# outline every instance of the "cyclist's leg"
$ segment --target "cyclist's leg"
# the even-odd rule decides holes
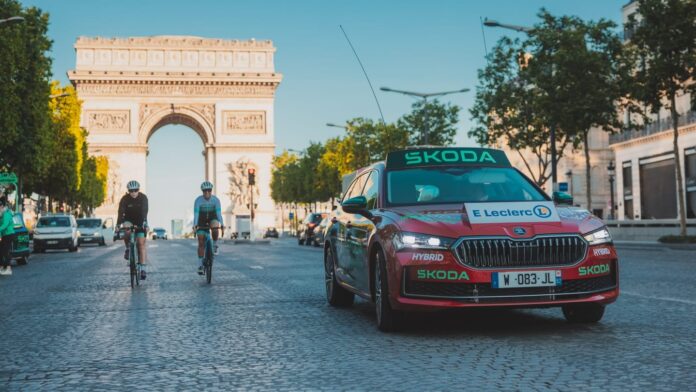
[[[218,239],[219,235],[219,231],[220,225],[218,221],[216,220],[212,220],[211,223],[211,229],[214,253],[217,254],[218,245],[217,244]]]
[[[124,258],[127,260],[129,260],[129,254],[130,234],[130,230],[131,229],[127,228],[125,229],[124,230],[124,239],[125,251]]]
[[[140,229],[136,234],[136,239],[137,251],[139,256],[140,278],[142,280],[146,279],[146,267],[145,269],[147,255],[146,254],[146,248],[145,244],[146,240],[146,234],[144,231],[139,233]]]
[[[199,262],[198,273],[199,275],[203,275],[204,254],[204,250],[207,234],[206,230],[200,229],[196,231],[198,242],[198,246],[197,253]]]

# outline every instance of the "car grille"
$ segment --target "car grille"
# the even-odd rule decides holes
[[[468,266],[476,268],[521,267],[548,266],[564,266],[576,264],[586,256],[587,242],[578,235],[568,235],[566,236],[541,236],[531,239],[491,238],[463,238],[456,246],[456,253],[461,263]]]
[[[612,273],[608,275],[593,278],[562,281],[561,286],[549,287],[511,288],[500,289],[492,288],[490,283],[448,283],[428,282],[409,280],[406,273],[403,288],[404,295],[408,297],[418,297],[445,298],[467,300],[474,302],[485,302],[508,301],[512,298],[521,299],[528,297],[528,299],[543,301],[558,299],[580,298],[589,294],[610,290],[616,287],[616,278],[614,265],[611,267]]]

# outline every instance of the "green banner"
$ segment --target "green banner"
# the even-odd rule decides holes
[[[15,173],[8,173],[4,172],[6,173],[0,173],[0,183],[3,183],[8,184],[6,183],[16,184],[18,181],[17,177]]]
[[[388,154],[386,164],[387,169],[401,169],[411,167],[446,166],[459,166],[463,165],[472,166],[486,166],[509,167],[511,166],[504,152],[500,150],[481,148],[446,148],[427,148],[408,150],[395,151]]]

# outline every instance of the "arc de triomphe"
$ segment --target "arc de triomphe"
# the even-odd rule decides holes
[[[215,184],[215,194],[220,198],[226,224],[236,231],[236,223],[249,217],[248,199],[250,194],[246,172],[249,167],[256,168],[256,228],[274,226],[274,207],[270,194],[271,163],[274,151],[274,93],[283,77],[274,70],[274,47],[271,41],[240,41],[181,36],[157,36],[124,38],[79,37],[76,43],[76,68],[67,74],[83,103],[82,124],[87,130],[90,154],[108,156],[109,172],[107,200],[95,213],[99,216],[116,216],[118,201],[125,191],[125,183],[131,179],[139,180],[143,191],[147,192],[146,161],[149,137],[161,127],[170,124],[185,124],[201,137],[204,145],[205,171],[200,175]]]

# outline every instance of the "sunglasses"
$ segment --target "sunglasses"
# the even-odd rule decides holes
[[[133,190],[129,190],[129,193],[135,193],[139,192],[139,189],[135,189]]]
[[[212,190],[210,189],[207,189],[203,190],[203,192],[212,192]]]

